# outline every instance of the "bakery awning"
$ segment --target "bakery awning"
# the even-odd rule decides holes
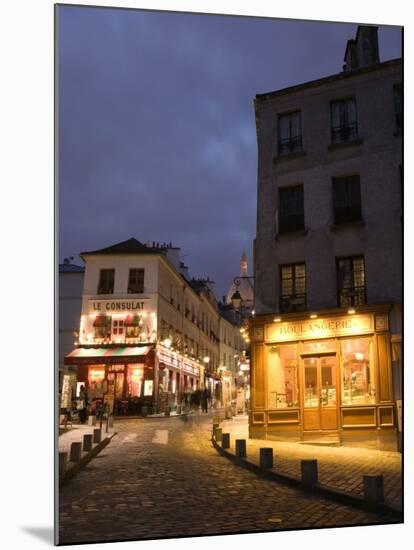
[[[65,357],[64,362],[65,365],[106,364],[124,364],[137,362],[141,362],[151,349],[149,346],[118,346],[120,347],[102,348],[90,348],[80,347],[74,350]]]

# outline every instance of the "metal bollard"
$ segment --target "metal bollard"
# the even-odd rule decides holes
[[[370,503],[380,503],[384,502],[384,492],[383,475],[363,475],[363,488],[364,500]]]
[[[91,426],[96,426],[96,416],[94,415],[90,415],[88,418],[88,425]]]
[[[216,441],[219,442],[223,441],[222,440],[222,429],[220,428],[216,428],[214,432],[214,436]]]
[[[101,441],[101,428],[95,428],[93,432],[93,443],[100,443]]]
[[[91,450],[92,448],[92,434],[85,434],[83,437],[83,451],[87,452]]]
[[[246,449],[246,440],[244,439],[236,439],[235,442],[235,451],[236,457],[240,458],[244,458],[247,456]]]
[[[316,459],[310,459],[306,460],[301,460],[301,476],[302,482],[306,485],[310,486],[314,485],[318,483],[318,468]]]
[[[79,462],[81,458],[82,450],[82,446],[81,442],[72,442],[70,450],[70,461],[73,462]]]
[[[273,468],[273,448],[260,448],[260,468],[265,469]]]
[[[214,416],[213,419],[213,424],[219,424],[220,422],[220,416]]]
[[[66,452],[59,452],[59,478],[60,478],[64,475],[66,470],[67,464],[68,453]]]
[[[222,433],[221,442],[221,446],[223,449],[227,449],[230,448],[230,433]]]

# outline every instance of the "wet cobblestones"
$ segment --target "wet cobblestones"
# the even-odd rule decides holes
[[[294,489],[269,482],[231,463],[216,452],[209,441],[212,418],[197,416],[185,421],[180,418],[118,421],[115,426],[117,434],[108,447],[61,489],[59,508],[59,528],[60,544],[121,540],[142,539],[281,530],[285,529],[383,523],[392,522],[391,518],[381,517],[316,497],[306,495]]]

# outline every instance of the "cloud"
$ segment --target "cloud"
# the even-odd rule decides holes
[[[346,40],[355,34],[355,25],[287,21],[261,18],[229,17],[61,6],[59,10],[58,57],[59,63],[59,145],[60,257],[75,255],[81,251],[111,244],[133,236],[141,240],[171,241],[180,246],[191,271],[199,276],[206,274],[216,280],[219,296],[224,294],[238,270],[241,252],[245,248],[249,255],[255,234],[256,208],[257,149],[253,102],[255,95],[340,71]],[[393,57],[398,50],[398,30],[386,28],[381,54]]]

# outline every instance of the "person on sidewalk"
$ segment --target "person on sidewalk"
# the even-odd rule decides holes
[[[86,391],[84,385],[81,385],[80,387],[78,405],[79,416],[81,424],[83,424],[86,422],[87,402],[87,396]]]
[[[202,412],[208,413],[208,390],[206,389],[205,388],[202,394],[201,405],[202,403]]]

